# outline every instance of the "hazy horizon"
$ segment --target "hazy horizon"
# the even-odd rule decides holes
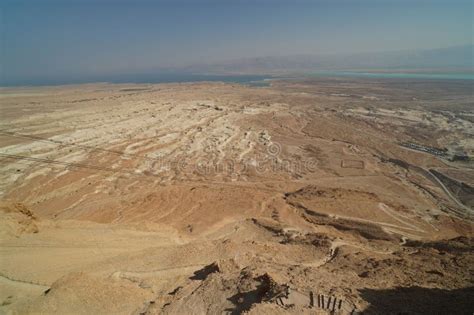
[[[27,0],[13,1],[5,0],[0,3],[2,18],[1,64],[3,81],[64,77],[82,78],[115,75],[126,73],[148,73],[165,68],[180,68],[191,65],[220,63],[226,61],[269,56],[282,57],[292,55],[340,55],[400,51],[416,51],[426,49],[473,45],[472,20],[472,5],[470,1],[358,1],[296,1],[291,3],[280,1],[228,1],[224,3],[215,1],[93,1],[35,1]]]

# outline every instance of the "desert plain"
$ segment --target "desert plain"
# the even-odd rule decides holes
[[[307,78],[272,81],[269,86],[260,87],[229,83],[203,82],[172,84],[91,84],[0,89],[0,312],[7,314],[451,314],[472,314],[474,308],[473,208],[474,204],[474,104],[471,81],[446,81]]]

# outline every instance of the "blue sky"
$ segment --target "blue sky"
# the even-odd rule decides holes
[[[255,0],[188,1],[104,0],[0,0],[1,17],[0,22],[2,76],[16,78],[69,75],[74,76],[145,72],[162,67],[225,60],[246,57],[304,54],[366,52],[444,47],[473,43],[473,9],[471,1],[448,0],[444,1],[432,0],[358,0],[307,1],[291,0],[285,1]]]

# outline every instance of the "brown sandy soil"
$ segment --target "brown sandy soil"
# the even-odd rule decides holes
[[[408,86],[398,82],[352,80],[277,81],[270,87],[260,88],[218,83],[128,85],[96,84],[1,90],[0,153],[0,228],[0,312],[15,314],[310,314],[349,313],[355,310],[369,314],[406,313],[473,313],[473,209],[470,196],[472,162],[450,161],[449,155],[462,149],[470,155],[474,149],[469,107],[470,89],[461,86],[430,84]],[[446,150],[444,158],[399,145],[408,142]],[[455,180],[446,186],[432,175],[433,169]],[[462,194],[452,190],[463,186]]]

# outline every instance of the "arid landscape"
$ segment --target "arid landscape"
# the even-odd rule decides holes
[[[91,84],[42,87],[0,88],[0,314],[430,314],[473,314],[474,300],[474,106],[472,81],[329,78],[273,80],[268,87],[214,82],[155,84]]]

